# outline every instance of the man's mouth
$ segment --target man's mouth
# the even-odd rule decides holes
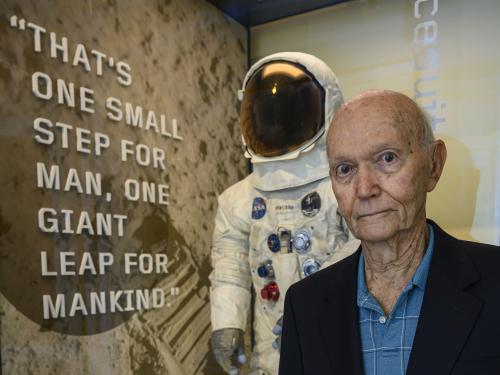
[[[357,219],[368,218],[376,217],[377,216],[381,216],[391,211],[393,211],[389,209],[385,209],[387,210],[380,210],[367,213],[360,214]]]

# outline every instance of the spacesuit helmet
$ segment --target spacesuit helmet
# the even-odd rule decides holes
[[[241,107],[241,125],[246,145],[257,155],[266,157],[279,156],[285,154],[298,148],[313,138],[324,125],[324,90],[314,77],[301,65],[286,61],[273,61],[263,65],[254,73],[247,83]]]
[[[246,76],[241,97],[242,101],[240,119],[243,141],[246,148],[246,156],[251,158],[253,163],[297,158],[301,153],[309,151],[322,136],[332,119],[334,111],[344,101],[335,75],[323,61],[309,54],[294,52],[285,52],[271,55],[262,59],[252,66]]]

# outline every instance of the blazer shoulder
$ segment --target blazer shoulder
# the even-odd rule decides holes
[[[483,254],[487,256],[500,256],[500,246],[483,243],[461,240],[457,240],[462,243],[462,247],[467,251],[472,252],[479,252],[477,253]]]
[[[465,254],[472,259],[481,263],[491,261],[500,261],[500,246],[458,239],[446,232],[431,220],[427,220],[433,225],[435,232],[435,237],[436,239],[435,246],[442,246],[454,251],[459,250],[458,254]]]
[[[500,263],[500,248],[499,246],[469,241],[458,239],[445,232],[436,225],[437,231],[437,241],[438,247],[443,247],[448,257],[442,258],[441,261],[449,261],[450,266],[457,268],[462,276],[468,268],[465,266],[468,264],[472,266],[481,282],[475,286],[488,289],[500,287],[500,272],[497,270]]]
[[[462,248],[470,259],[471,259],[482,276],[488,275],[491,278],[498,279],[500,283],[500,273],[497,268],[500,264],[500,246],[486,244],[459,240]]]

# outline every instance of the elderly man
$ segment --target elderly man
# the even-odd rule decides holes
[[[309,374],[314,375],[390,375],[397,374],[420,375],[487,375],[500,374],[500,247],[462,241],[449,236],[435,223],[425,218],[426,193],[434,189],[440,177],[446,157],[446,149],[442,140],[435,140],[427,120],[416,104],[404,95],[389,91],[369,91],[342,106],[333,121],[328,134],[328,151],[332,186],[341,211],[354,235],[361,240],[361,246],[355,254],[293,285],[288,291],[285,304],[280,371],[281,375]]]

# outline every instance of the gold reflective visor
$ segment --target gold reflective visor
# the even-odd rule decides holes
[[[246,145],[254,154],[266,157],[279,156],[295,150],[313,138],[324,125],[324,103],[325,93],[323,88],[311,74],[302,65],[280,61],[266,64],[257,70],[247,82],[241,107],[241,128]]]

